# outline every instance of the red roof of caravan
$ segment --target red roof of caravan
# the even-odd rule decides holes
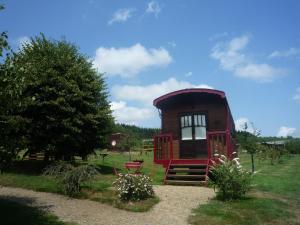
[[[177,96],[182,94],[197,93],[204,93],[217,95],[221,97],[222,98],[226,98],[225,94],[223,91],[211,89],[199,88],[191,88],[189,89],[184,89],[172,92],[171,92],[160,97],[155,99],[153,102],[153,105],[157,107],[163,101],[172,97]]]

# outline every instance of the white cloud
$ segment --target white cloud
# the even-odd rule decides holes
[[[185,76],[185,77],[189,77],[192,76],[193,73],[190,71],[186,73]]]
[[[268,64],[264,63],[258,63],[254,62],[248,58],[241,51],[245,49],[248,44],[250,39],[249,35],[245,35],[240,37],[234,38],[228,42],[224,43],[225,42],[219,42],[212,48],[210,56],[214,59],[218,60],[222,69],[228,71],[233,72],[236,76],[240,77],[247,78],[262,82],[267,82],[271,81],[276,77],[285,73],[285,71],[281,69],[276,68]]]
[[[111,25],[116,22],[123,22],[127,21],[131,16],[132,18],[132,13],[136,10],[132,8],[128,8],[126,9],[120,9],[115,12],[114,13],[112,17],[108,22],[108,25]]]
[[[30,38],[27,36],[23,36],[17,39],[17,44],[20,50],[23,46],[24,45],[31,43],[30,42]]]
[[[124,101],[120,101],[116,102],[111,102],[111,110],[113,111],[113,115],[118,123],[123,123],[130,124],[139,125],[141,121],[144,121],[154,117],[155,113],[153,109],[147,108],[141,108],[129,106],[126,105],[128,104]]]
[[[161,8],[159,4],[157,3],[159,2],[153,1],[152,1],[148,3],[147,6],[146,13],[150,13],[150,14],[152,13],[157,17],[160,12],[161,12]]]
[[[144,70],[150,67],[159,67],[166,66],[172,62],[172,58],[167,50],[163,48],[153,49],[147,49],[143,46],[138,43],[128,48],[107,48],[101,47],[96,50],[96,54],[93,63],[95,67],[99,69],[99,71],[107,73],[109,75],[118,75],[122,77],[132,77]]]
[[[285,137],[290,136],[294,134],[296,130],[296,128],[289,127],[283,126],[281,127],[280,127],[278,132],[277,135],[279,137]]]
[[[299,86],[296,90],[296,93],[293,97],[294,100],[299,101],[300,101],[300,88]]]
[[[298,48],[290,48],[287,50],[279,51],[275,51],[271,53],[268,57],[271,58],[285,58],[295,56],[300,54],[300,49]]]
[[[208,85],[204,84],[197,84],[199,85],[192,84],[186,81],[178,81],[174,78],[169,78],[169,79],[160,83],[143,86],[135,85],[137,86],[131,85],[126,85],[122,86],[116,85],[112,87],[112,95],[116,98],[114,99],[123,100],[138,101],[146,105],[151,105],[154,99],[170,92],[182,89],[189,88],[205,88],[212,89],[212,87]]]
[[[240,117],[242,118],[237,118],[239,119],[235,120],[235,126],[236,130],[240,131],[244,131],[245,127],[245,123],[247,123],[247,131],[251,133],[254,133],[255,128],[254,130],[252,123],[249,120],[249,119],[245,117]]]
[[[265,81],[271,81],[274,77],[275,76],[283,74],[284,72],[283,70],[277,69],[267,64],[254,64],[250,63],[252,64],[248,64],[243,67],[237,67],[235,71],[235,73],[236,75],[241,77],[248,78],[256,80]]]

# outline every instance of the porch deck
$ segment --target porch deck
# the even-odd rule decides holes
[[[181,158],[179,152],[180,152],[180,148],[178,140],[174,140],[172,134],[159,134],[154,137],[154,161],[156,164],[160,164],[165,168],[167,168],[171,160],[173,164],[209,164],[210,159],[212,159],[216,153],[223,154],[230,157],[233,151],[233,147],[232,142],[229,131],[216,131],[212,132],[207,132],[207,139],[206,137],[207,145],[207,154],[200,157],[190,158]]]

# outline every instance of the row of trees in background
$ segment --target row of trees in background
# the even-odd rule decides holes
[[[256,155],[261,160],[269,159],[272,165],[276,160],[280,162],[282,154],[288,154],[292,153],[293,154],[300,154],[300,138],[286,137],[287,138],[279,137],[260,137],[260,131],[252,125],[252,129],[250,133],[246,122],[242,131],[238,131],[236,137],[237,135],[237,141],[239,145],[240,149],[245,150],[251,156],[251,160],[252,172],[256,171],[255,170],[255,164],[254,160]],[[266,143],[270,141],[272,143]]]
[[[120,124],[115,124],[113,131],[116,133],[118,132],[122,133],[126,133],[130,135],[134,136],[139,139],[149,139],[153,138],[153,136],[161,132],[159,128],[147,128],[139,127],[134,125]]]
[[[116,123],[113,128],[113,133],[120,133],[125,134],[129,137],[120,144],[124,146],[124,147],[131,148],[141,148],[143,144],[143,140],[150,139],[152,139],[154,135],[158,134],[160,133],[160,129],[156,128],[148,128],[138,127],[134,125],[120,124]]]
[[[300,154],[300,138],[296,138],[291,136],[284,137],[268,136],[257,136],[253,135],[253,133],[242,131],[237,131],[237,135],[236,133],[238,143],[242,143],[245,136],[245,133],[251,139],[255,139],[255,141],[259,143],[273,141],[283,141],[285,144],[285,148],[289,153],[296,154]]]
[[[7,39],[7,33],[3,32],[0,37],[0,158],[0,165],[6,165],[22,149],[26,149],[28,153],[44,152],[46,157],[52,156],[58,159],[69,159],[74,155],[85,157],[96,149],[105,147],[107,134],[111,133],[113,126],[113,118],[111,113],[106,85],[102,75],[96,72],[88,58],[79,52],[76,46],[64,40],[49,40],[42,34],[34,38],[29,42],[24,44],[17,52],[13,52],[9,47]]]
[[[289,153],[296,154],[300,154],[300,138],[290,138],[290,139],[286,141],[285,147]]]

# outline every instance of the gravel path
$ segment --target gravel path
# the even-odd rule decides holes
[[[171,186],[163,185],[161,186],[154,186],[155,192],[160,197],[160,202],[153,207],[149,212],[141,213],[128,212],[114,208],[108,205],[102,204],[94,201],[77,199],[71,199],[64,196],[51,193],[36,192],[19,188],[3,187],[0,186],[0,198],[7,198],[30,205],[39,207],[43,209],[48,210],[59,217],[62,221],[75,222],[81,225],[170,225],[182,225],[187,224],[187,218],[191,213],[191,209],[195,208],[200,204],[206,203],[208,199],[214,196],[213,190],[205,187],[177,186]]]

